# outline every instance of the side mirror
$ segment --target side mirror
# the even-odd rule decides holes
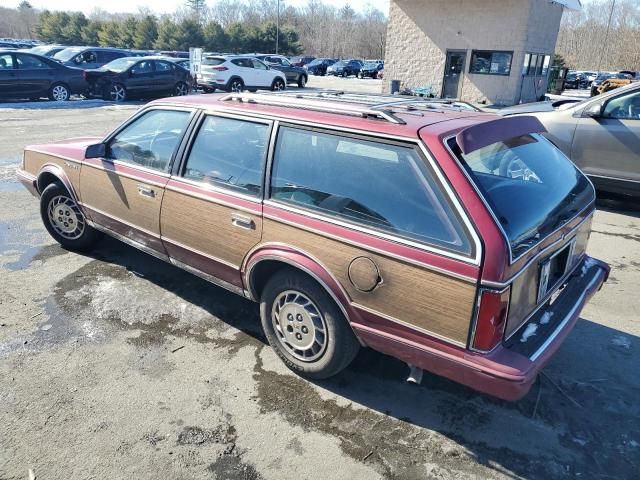
[[[583,116],[593,118],[597,118],[601,116],[603,108],[601,104],[597,103],[588,108],[584,111]]]
[[[103,143],[96,144],[90,145],[86,148],[85,155],[85,159],[94,158],[102,158],[106,156],[106,145]]]

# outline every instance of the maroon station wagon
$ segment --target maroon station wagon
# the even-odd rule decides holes
[[[470,111],[442,102],[399,97],[326,93],[238,94],[168,98],[150,103],[105,138],[83,138],[26,147],[19,178],[40,201],[42,219],[50,235],[67,249],[89,250],[103,232],[261,304],[261,323],[269,343],[289,368],[308,378],[328,378],[348,366],[362,345],[398,358],[416,369],[425,369],[500,398],[516,401],[528,392],[537,375],[577,322],[582,308],[608,278],[609,266],[586,255],[596,195],[590,181],[541,134],[544,128],[535,117],[502,117]]]

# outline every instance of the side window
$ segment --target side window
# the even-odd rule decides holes
[[[163,110],[151,110],[120,131],[109,143],[107,151],[107,158],[161,171],[167,171],[169,163],[182,137],[190,116],[190,112]]]
[[[137,75],[150,74],[153,72],[153,68],[152,63],[151,61],[142,61],[137,64],[133,66],[131,70],[133,75]]]
[[[161,73],[168,73],[172,71],[172,65],[167,62],[161,61],[157,61],[155,62],[156,68],[156,72]]]
[[[26,69],[46,69],[51,68],[47,64],[36,58],[28,55],[24,55],[16,54],[16,58],[19,68]]]
[[[250,63],[249,59],[239,58],[241,59],[235,59],[231,60],[231,62],[240,67],[249,68],[253,68],[252,64]]]
[[[208,116],[204,121],[199,130],[188,157],[183,176],[188,179],[204,182],[254,196],[260,196],[263,173],[263,165],[267,150],[270,126],[241,120],[212,116]]]
[[[255,59],[250,59],[250,60],[252,64],[253,68],[261,70],[265,70],[268,68],[267,67],[262,61]]]
[[[0,70],[10,69],[14,69],[13,59],[12,55],[7,53],[8,54],[1,54],[0,57]]]
[[[326,214],[366,227],[420,242],[435,245],[467,254],[471,252],[470,243],[459,220],[432,175],[414,148],[346,137],[306,130],[283,127],[279,132],[271,181],[271,195],[274,200]]]
[[[605,106],[602,117],[616,119],[640,119],[640,91],[636,91],[625,95],[617,97],[609,101]]]
[[[80,65],[94,63],[98,62],[97,61],[97,57],[95,52],[91,51],[86,51],[84,52],[79,54],[75,57],[73,61],[77,64]]]

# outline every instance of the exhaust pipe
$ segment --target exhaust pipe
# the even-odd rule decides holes
[[[410,364],[407,364],[410,370],[409,375],[406,380],[407,383],[419,384],[422,382],[423,374],[424,370],[420,368]]]

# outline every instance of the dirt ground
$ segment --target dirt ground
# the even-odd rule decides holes
[[[640,473],[640,300],[640,207],[609,201],[600,203],[588,252],[612,264],[612,277],[584,311],[582,319],[526,398],[516,403],[502,402],[427,373],[420,387],[404,383],[408,368],[395,360],[365,349],[347,370],[332,380],[313,383],[300,379],[286,369],[267,345],[261,332],[256,305],[111,239],[104,240],[90,256],[67,252],[52,241],[41,224],[37,201],[16,182],[15,173],[24,145],[75,136],[106,133],[134,112],[137,105],[110,106],[99,102],[52,108],[50,103],[42,102],[0,107],[0,479],[26,479],[30,468],[39,479],[329,479],[520,478],[633,479]]]

